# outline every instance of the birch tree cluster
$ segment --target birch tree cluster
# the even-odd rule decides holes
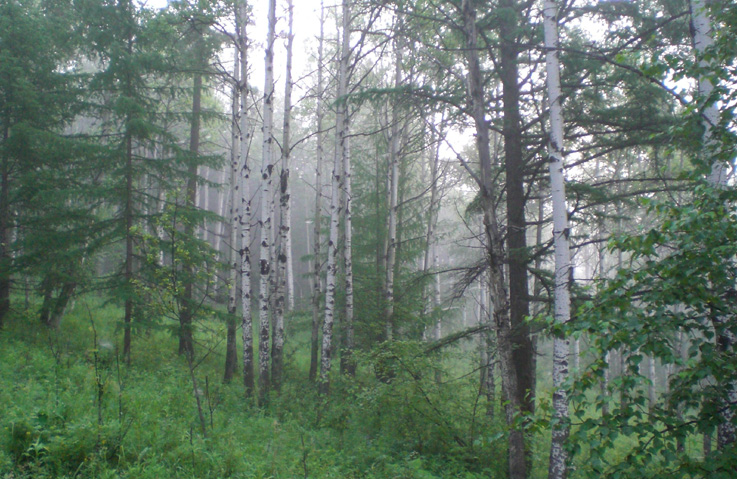
[[[415,477],[637,477],[733,477],[737,467],[736,270],[737,221],[734,190],[737,8],[728,2],[692,0],[592,0],[528,2],[517,0],[349,0],[312,2],[229,0],[142,2],[130,0],[0,0],[0,330],[32,329],[59,338],[84,306],[95,328],[90,301],[112,310],[118,369],[139,367],[153,334],[180,359],[197,415],[188,437],[218,438],[208,364],[215,364],[225,389],[250,414],[314,418],[300,425],[301,475],[311,477],[307,429],[363,438],[360,447],[396,449],[420,461]],[[94,346],[99,428],[105,390]]]

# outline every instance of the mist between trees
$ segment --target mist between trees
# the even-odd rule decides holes
[[[729,2],[690,0],[577,1],[455,0],[445,2],[349,0],[294,5],[292,0],[169,1],[166,6],[123,0],[0,0],[0,399],[6,406],[0,462],[3,477],[491,477],[495,478],[636,477],[732,478],[737,474],[735,431],[737,400],[737,220],[734,189],[737,7]]]

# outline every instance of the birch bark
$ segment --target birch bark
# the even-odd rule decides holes
[[[228,254],[228,263],[230,267],[228,287],[228,302],[227,306],[228,314],[225,369],[224,374],[224,382],[229,384],[236,370],[237,355],[236,334],[236,303],[238,272],[238,262],[236,252],[237,245],[238,219],[240,211],[240,201],[238,197],[240,190],[237,183],[238,179],[240,154],[239,133],[240,71],[240,59],[237,47],[234,56],[234,76],[232,92],[231,115],[231,148],[230,161],[229,198],[228,203],[230,220],[228,230],[229,241]]]
[[[699,61],[699,67],[707,72],[712,63],[704,57],[707,51],[714,43],[712,38],[711,24],[704,0],[690,0],[691,17],[694,47]],[[704,128],[702,146],[705,155],[712,153],[714,148],[713,128],[719,123],[719,113],[716,103],[712,97],[714,86],[709,78],[702,73],[698,79],[698,90],[700,102],[705,102],[702,111],[702,123]],[[722,412],[722,423],[718,426],[717,437],[718,448],[723,448],[737,441],[737,434],[734,423],[734,404],[737,404],[737,384],[727,384],[727,397]],[[724,163],[718,159],[712,163],[710,172],[707,179],[710,184],[717,188],[725,188],[727,181],[727,171]],[[733,354],[737,339],[728,328],[722,326],[714,328],[722,331],[717,334],[719,347],[727,355]],[[718,318],[713,318],[715,325],[722,321]]]
[[[286,53],[286,69],[283,120],[283,131],[279,197],[280,224],[279,228],[280,242],[277,255],[277,265],[278,269],[274,320],[275,324],[272,348],[272,381],[274,389],[279,390],[283,371],[284,319],[287,292],[289,281],[288,265],[291,258],[291,234],[290,227],[291,221],[289,176],[290,174],[289,165],[291,149],[290,140],[292,101],[292,53],[294,36],[293,31],[293,0],[287,0],[288,15],[288,27]]]
[[[322,210],[322,166],[324,154],[323,139],[323,107],[324,85],[323,81],[324,59],[324,28],[325,14],[324,1],[320,3],[320,32],[318,48],[317,111],[317,122],[315,182],[315,199],[313,225],[313,236],[314,246],[313,250],[312,295],[312,321],[309,377],[310,381],[315,381],[317,376],[319,349],[320,299],[322,293],[321,268],[321,232]]]
[[[340,212],[340,192],[342,184],[343,152],[345,146],[346,134],[344,117],[347,113],[346,105],[347,83],[347,68],[350,56],[350,0],[343,0],[342,7],[342,28],[341,51],[339,62],[336,121],[336,144],[331,185],[330,226],[328,249],[325,316],[323,326],[322,351],[319,391],[326,395],[329,391],[329,374],[331,369],[333,324],[335,315],[335,296],[337,276],[337,255]]]
[[[389,195],[388,222],[388,235],[385,288],[386,310],[386,340],[391,341],[393,337],[394,323],[394,277],[397,247],[397,220],[398,200],[400,128],[397,103],[395,101],[392,106],[389,160],[390,160],[388,186]],[[395,38],[394,43],[395,57],[394,88],[397,89],[401,86],[402,76],[401,70],[402,54],[398,39]],[[397,30],[401,29],[401,19],[397,18]]]
[[[565,191],[564,168],[563,160],[564,150],[563,117],[561,103],[560,69],[558,57],[558,26],[557,22],[558,8],[555,0],[546,0],[543,7],[546,60],[546,80],[550,114],[550,141],[548,149],[553,211],[553,233],[555,264],[554,314],[556,325],[562,326],[570,320],[570,296],[571,264],[568,236],[569,230]],[[559,331],[554,338],[553,369],[553,409],[552,436],[548,475],[548,479],[564,479],[567,475],[567,452],[564,446],[569,434],[568,419],[568,400],[564,385],[568,375],[568,365],[569,347],[567,339]]]
[[[252,294],[251,261],[251,219],[252,213],[251,204],[250,179],[251,169],[248,159],[248,155],[250,148],[251,132],[247,117],[248,85],[247,27],[248,19],[246,0],[240,0],[238,4],[238,45],[240,74],[239,89],[239,162],[234,167],[238,169],[236,182],[241,193],[235,197],[239,199],[240,206],[237,213],[237,222],[240,235],[240,243],[239,256],[241,279],[241,318],[243,359],[243,379],[246,396],[250,396],[253,392],[255,385],[253,342],[253,323],[251,302]]]
[[[276,20],[276,0],[269,0],[268,15],[268,27],[265,51],[265,78],[263,108],[263,153],[261,173],[261,215],[259,223],[261,231],[260,258],[259,320],[259,395],[262,403],[266,400],[268,390],[270,386],[269,366],[269,282],[271,271],[271,261],[270,246],[272,234],[272,218],[270,212],[273,161],[272,157],[273,151],[274,69],[274,51]]]

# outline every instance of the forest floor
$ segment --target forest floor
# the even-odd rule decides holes
[[[57,332],[40,324],[35,314],[15,313],[0,332],[0,404],[4,405],[0,425],[0,477],[5,478],[378,478],[456,478],[505,477],[504,434],[497,421],[487,417],[478,395],[476,374],[437,384],[432,369],[439,358],[412,354],[412,344],[403,345],[404,353],[386,352],[386,356],[359,358],[359,375],[351,381],[336,377],[328,400],[317,396],[315,386],[307,380],[309,315],[292,315],[284,385],[279,394],[272,393],[268,405],[260,407],[245,397],[239,376],[230,384],[223,384],[224,324],[204,321],[199,327],[194,387],[187,361],[176,354],[177,341],[171,324],[161,323],[158,328],[134,331],[132,363],[126,367],[116,346],[120,336],[120,311],[99,302],[79,300]],[[377,381],[371,365],[390,362],[396,369],[390,382]],[[199,395],[204,421],[200,422],[195,394]]]

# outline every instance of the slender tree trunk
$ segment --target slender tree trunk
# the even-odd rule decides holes
[[[255,386],[253,338],[253,324],[251,302],[251,252],[250,248],[251,236],[251,220],[250,165],[248,159],[248,154],[250,146],[250,131],[247,114],[248,86],[247,25],[248,21],[247,6],[246,0],[240,0],[237,4],[237,15],[236,26],[238,30],[237,46],[239,57],[240,72],[238,85],[239,89],[238,139],[239,147],[239,161],[232,166],[237,177],[236,184],[240,192],[233,195],[233,201],[239,201],[240,205],[234,212],[234,220],[240,233],[240,248],[239,253],[241,280],[241,319],[243,358],[243,380],[246,396],[250,397],[253,393]],[[232,247],[235,248],[235,239],[231,235]]]
[[[389,173],[388,190],[389,194],[388,221],[388,240],[387,249],[385,290],[386,306],[386,340],[392,340],[394,328],[394,282],[397,246],[397,223],[398,201],[399,167],[400,128],[397,102],[395,100],[392,104],[390,150],[389,155]],[[401,63],[403,58],[399,41],[396,37],[394,41],[395,57],[395,65],[394,88],[400,88],[402,80]],[[397,30],[400,30],[401,19],[397,18]]]
[[[197,208],[196,200],[197,196],[198,167],[196,158],[199,153],[200,139],[200,124],[202,81],[202,74],[197,72],[194,77],[193,84],[192,116],[190,127],[190,140],[189,149],[191,157],[188,169],[188,177],[185,202],[187,207],[193,210]],[[195,305],[194,298],[194,269],[188,260],[184,260],[184,288],[180,308],[179,318],[180,322],[179,337],[179,354],[194,355],[193,327],[193,321]],[[191,222],[186,222],[184,228],[184,234],[187,241],[191,240],[195,233],[195,225]],[[199,65],[201,58],[197,58],[197,64]]]
[[[265,79],[263,109],[263,160],[261,172],[261,219],[259,223],[261,230],[260,261],[259,318],[259,382],[260,388],[259,392],[261,403],[265,402],[270,384],[269,365],[269,280],[271,273],[271,257],[269,249],[271,241],[272,221],[270,213],[272,173],[273,167],[272,159],[273,137],[274,81],[274,51],[276,20],[276,0],[269,0],[268,19],[268,28],[265,53]]]
[[[343,181],[344,205],[343,215],[344,227],[344,249],[343,253],[345,284],[344,341],[341,356],[340,368],[341,372],[353,376],[355,372],[355,362],[352,357],[354,346],[354,288],[352,258],[352,198],[351,175],[350,128],[350,115],[346,105],[342,118],[343,122],[343,130],[341,151],[343,158]],[[348,22],[349,18],[344,17],[343,29],[350,35],[350,26]],[[345,55],[350,54],[347,50],[348,41],[343,44],[346,49]]]
[[[346,101],[343,105],[341,145],[340,150],[342,155],[344,206],[343,216],[344,226],[344,244],[343,259],[345,282],[344,339],[340,367],[341,372],[352,376],[355,375],[356,364],[353,358],[354,342],[354,284],[352,258],[352,177],[350,141],[350,114]],[[341,74],[343,78],[344,94],[347,94],[349,76],[348,67],[350,56],[350,5],[349,0],[344,0],[342,20],[343,40],[341,47]]]
[[[324,153],[323,142],[324,136],[322,131],[323,125],[323,107],[324,85],[323,81],[324,59],[324,23],[325,15],[324,2],[321,1],[320,14],[320,33],[318,51],[317,117],[317,135],[315,181],[315,200],[313,226],[314,230],[313,266],[312,279],[312,320],[309,379],[314,382],[317,376],[319,349],[320,301],[322,292],[321,283],[321,232],[322,210],[322,166]]]
[[[495,413],[495,402],[496,390],[494,374],[495,354],[495,343],[492,329],[493,325],[491,320],[489,298],[488,282],[486,274],[482,274],[479,278],[479,325],[485,325],[489,329],[480,335],[480,340],[482,352],[482,373],[481,377],[482,383],[481,390],[485,393],[487,402],[487,408],[486,412],[488,416],[493,418]]]
[[[126,295],[124,302],[124,327],[123,356],[127,364],[130,364],[131,358],[131,327],[133,311],[133,263],[134,259],[133,244],[133,165],[132,138],[129,132],[125,132],[126,162],[126,192],[124,209],[125,239],[124,279],[125,283]]]
[[[221,216],[224,220],[218,221],[217,228],[213,233],[214,237],[213,248],[220,258],[224,258],[222,245],[223,240],[227,233],[230,223],[226,220],[229,216],[230,207],[228,203],[230,199],[225,186],[226,171],[224,170],[219,172],[218,177],[218,188],[217,193],[218,195],[217,214]],[[234,130],[231,136],[231,151],[233,147],[232,141],[237,141],[237,134]],[[237,108],[237,104],[234,108]]]
[[[237,305],[236,301],[238,273],[238,261],[236,253],[237,243],[238,219],[240,212],[240,199],[237,195],[241,192],[237,185],[239,169],[239,134],[240,66],[240,59],[238,49],[236,47],[234,58],[234,81],[232,90],[231,121],[231,144],[229,193],[229,225],[228,230],[229,236],[228,263],[230,267],[228,298],[228,310],[226,351],[224,383],[230,383],[237,367],[237,346],[236,341],[237,323],[236,319]]]
[[[341,53],[339,63],[336,121],[336,146],[331,184],[330,227],[328,246],[328,251],[325,316],[323,326],[322,351],[319,391],[326,395],[329,391],[329,374],[331,369],[333,325],[335,314],[335,296],[337,276],[337,255],[341,197],[343,158],[343,150],[346,146],[346,134],[344,117],[347,113],[346,103],[347,85],[347,69],[350,56],[350,4],[349,0],[343,0],[342,7],[342,24]]]
[[[551,194],[553,209],[553,233],[555,265],[554,315],[556,324],[564,325],[570,321],[570,301],[571,263],[568,237],[569,233],[568,217],[565,194],[563,117],[561,102],[560,70],[558,58],[558,26],[557,21],[558,9],[555,0],[546,0],[543,8],[546,58],[546,77],[551,127],[548,159],[550,168]],[[565,444],[569,434],[569,422],[568,400],[564,385],[568,375],[568,340],[559,333],[554,337],[553,378],[553,407],[552,436],[548,475],[548,479],[565,479],[568,471],[568,457]]]
[[[10,285],[11,279],[9,274],[11,263],[10,247],[9,242],[10,217],[11,213],[9,202],[10,174],[9,161],[4,154],[0,158],[0,330],[2,327],[6,316],[10,308]],[[3,133],[3,143],[7,142],[9,135],[9,127],[6,120]]]
[[[514,393],[519,390],[518,370],[515,366],[514,346],[510,321],[509,300],[504,273],[505,256],[501,231],[495,209],[496,196],[489,144],[489,129],[485,118],[483,85],[478,55],[476,22],[476,13],[471,4],[471,0],[463,0],[464,27],[466,38],[466,56],[468,71],[469,102],[476,130],[476,144],[479,156],[480,168],[480,177],[478,181],[481,192],[489,267],[489,283],[493,304],[494,320],[497,329],[498,347],[503,388],[507,393],[507,400],[505,404],[505,418],[510,428],[508,450],[509,479],[525,479],[527,475],[527,462],[525,456],[525,443],[522,429],[516,423],[516,419],[522,411],[523,404],[519,395]]]
[[[437,135],[433,124],[431,136],[431,144],[435,146],[431,150],[429,161],[430,175],[429,181],[431,182],[430,193],[430,200],[427,215],[427,226],[425,236],[425,248],[422,265],[422,276],[426,278],[430,275],[431,269],[437,269],[437,263],[438,257],[435,233],[438,211],[438,191],[439,175],[438,175],[440,151],[440,137],[442,134],[442,125],[443,121],[441,118],[441,131]],[[434,290],[434,285],[427,284],[424,288],[423,293],[423,315],[426,319],[434,309],[435,297],[431,293],[431,285]],[[440,316],[436,320],[436,328],[440,328]],[[436,279],[439,279],[439,273],[435,273]],[[437,280],[432,282],[437,285]]]
[[[293,5],[292,0],[288,0],[288,29],[284,106],[282,150],[279,195],[281,221],[279,229],[280,237],[280,243],[277,255],[278,281],[276,291],[274,322],[274,332],[272,346],[272,385],[275,390],[279,390],[281,384],[283,369],[284,326],[285,302],[289,281],[288,264],[291,258],[291,235],[290,226],[291,220],[289,174],[290,174],[289,165],[291,148],[290,139],[292,100],[292,53],[294,36],[293,31]]]

